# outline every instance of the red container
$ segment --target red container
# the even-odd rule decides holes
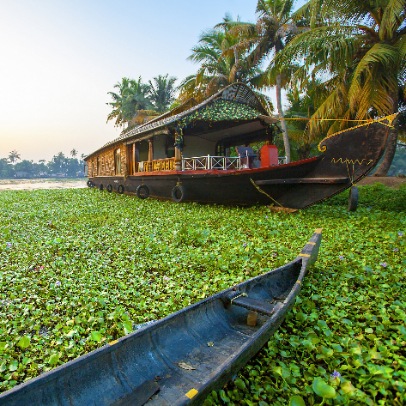
[[[270,144],[266,144],[260,149],[260,153],[261,167],[269,167],[274,165],[278,165],[278,150],[276,146]]]

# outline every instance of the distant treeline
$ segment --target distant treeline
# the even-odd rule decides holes
[[[76,177],[85,177],[83,155],[78,159],[76,150],[71,150],[71,157],[67,157],[61,151],[49,161],[41,160],[37,163],[31,160],[21,160],[20,156],[16,151],[12,151],[7,158],[0,158],[0,178],[4,179],[17,178],[39,178],[58,177],[62,178],[67,177],[71,178]]]

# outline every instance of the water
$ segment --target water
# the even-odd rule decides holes
[[[84,188],[88,186],[86,184],[87,180],[86,178],[74,179],[65,179],[45,178],[43,179],[0,179],[0,191],[5,190],[26,190],[49,189],[56,189],[79,188]]]

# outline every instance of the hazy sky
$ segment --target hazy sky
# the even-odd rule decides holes
[[[213,27],[228,13],[245,21],[255,22],[256,0],[157,0],[153,1],[129,0],[0,0],[0,158],[7,158],[11,150],[17,150],[23,159],[38,161],[42,159],[49,160],[61,150],[67,156],[74,147],[80,154],[88,154],[119,135],[120,131],[110,122],[106,125],[106,118],[111,109],[105,104],[111,100],[107,94],[125,76],[135,79],[141,76],[144,83],[160,74],[178,77],[178,83],[188,75],[196,72],[198,66],[186,60],[202,32]]]

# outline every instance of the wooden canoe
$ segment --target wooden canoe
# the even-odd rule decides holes
[[[169,405],[200,404],[213,389],[220,388],[261,349],[282,322],[287,312],[293,305],[309,266],[316,261],[321,240],[321,229],[317,229],[302,251],[292,262],[223,291],[144,327],[118,340],[16,387],[0,395],[0,406],[42,405],[98,406],[105,405]]]

